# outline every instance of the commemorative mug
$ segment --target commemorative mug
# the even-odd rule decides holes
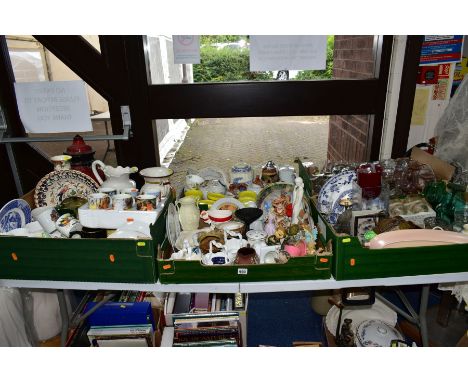
[[[157,201],[156,196],[149,194],[144,194],[136,197],[136,204],[137,210],[142,211],[153,211],[156,209],[156,205]]]
[[[59,232],[63,235],[68,238],[78,236],[76,237],[81,237],[82,226],[78,219],[74,218],[71,214],[67,213],[68,214],[61,215],[56,222],[56,227]]]
[[[131,195],[127,194],[123,193],[125,194],[120,194],[114,195],[112,200],[113,202],[113,209],[120,211],[127,210],[131,209],[133,205],[133,199]]]
[[[110,206],[111,200],[109,195],[103,192],[98,192],[100,193],[93,193],[88,196],[88,205],[89,209],[108,209]]]

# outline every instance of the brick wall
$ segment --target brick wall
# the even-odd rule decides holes
[[[330,116],[329,136],[327,158],[333,161],[343,160],[360,162],[366,160],[366,148],[369,126],[369,115],[351,115],[349,116]],[[369,36],[335,36],[334,48],[333,79],[368,79],[374,77],[374,54],[373,49],[374,35]]]

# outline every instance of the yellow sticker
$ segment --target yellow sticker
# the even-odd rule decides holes
[[[139,242],[138,241],[137,246],[142,247],[146,246],[146,243],[144,242]]]
[[[342,243],[347,243],[351,242],[351,239],[349,238],[344,238],[342,241]]]

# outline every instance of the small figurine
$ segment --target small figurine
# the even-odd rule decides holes
[[[303,181],[301,177],[297,177],[295,180],[295,186],[294,188],[292,202],[293,206],[292,219],[291,218],[292,224],[296,224],[299,222],[299,218],[300,214],[303,209],[303,201],[304,185]]]

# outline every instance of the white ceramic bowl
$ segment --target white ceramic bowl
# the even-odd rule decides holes
[[[216,210],[210,210],[208,211],[208,215],[211,220],[216,223],[223,223],[231,220],[232,218],[232,213],[234,213],[230,210],[220,210],[214,209]]]
[[[171,169],[163,167],[154,167],[150,168],[147,168],[140,171],[140,175],[141,175],[146,178],[164,178],[168,177],[172,175],[174,171]]]

